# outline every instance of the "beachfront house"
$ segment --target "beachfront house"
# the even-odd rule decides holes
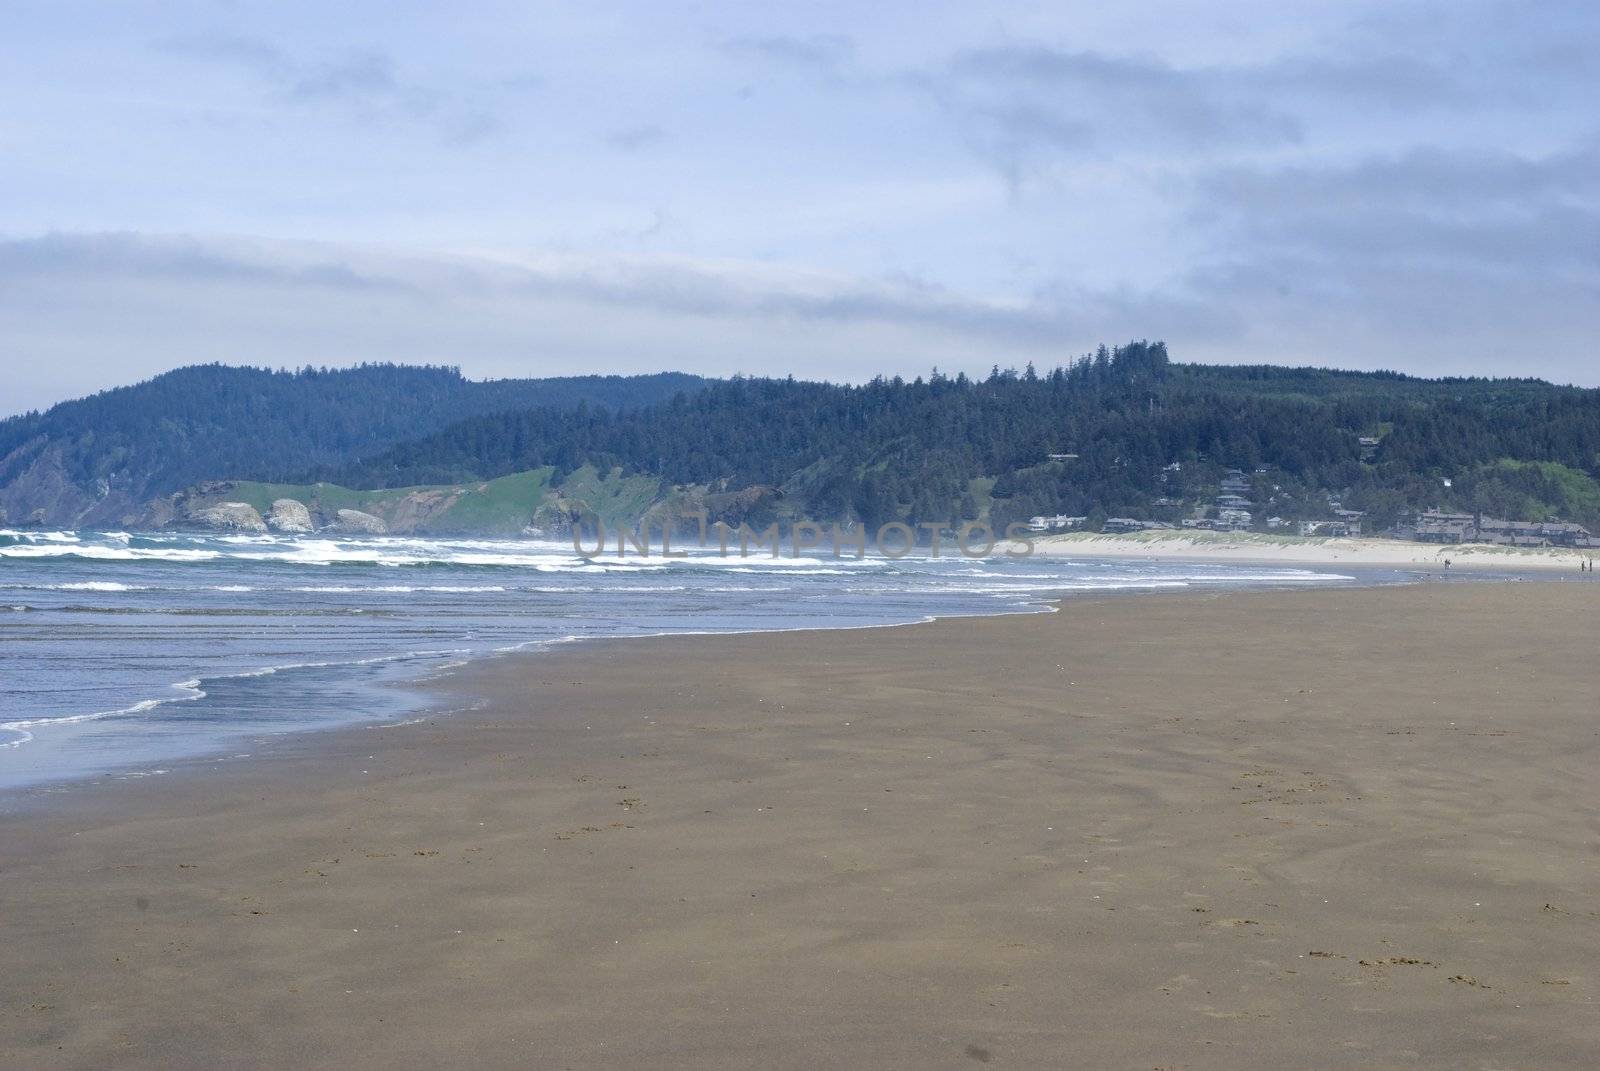
[[[1083,516],[1070,516],[1062,514],[1050,516],[1040,515],[1030,518],[1027,527],[1030,532],[1039,533],[1055,531],[1069,531],[1080,527],[1088,519]]]
[[[1396,527],[1394,533],[1398,538],[1442,544],[1473,543],[1528,547],[1562,547],[1585,548],[1596,546],[1597,542],[1587,528],[1576,523],[1553,520],[1536,522],[1512,521],[1479,515],[1427,510]]]

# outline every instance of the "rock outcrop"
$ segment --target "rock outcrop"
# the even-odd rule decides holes
[[[332,527],[333,531],[344,534],[387,535],[389,529],[385,521],[374,515],[351,509],[338,509],[336,515],[336,522]]]
[[[309,510],[306,505],[297,500],[289,498],[281,498],[274,501],[265,522],[272,531],[291,534],[312,532],[316,529]]]
[[[64,449],[58,444],[49,444],[37,438],[0,457],[0,507],[21,523],[61,527],[75,527],[99,505],[94,496],[74,482],[63,459]],[[114,515],[114,506],[106,511]]]
[[[215,531],[262,533],[268,532],[267,524],[255,508],[246,503],[238,502],[225,502],[192,510],[186,514],[185,519],[189,524]]]

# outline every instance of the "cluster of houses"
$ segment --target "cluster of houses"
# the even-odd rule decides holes
[[[1060,515],[1039,515],[1031,518],[1027,525],[1030,533],[1066,532],[1081,528],[1088,517]],[[1105,519],[1100,531],[1110,534],[1122,534],[1150,530],[1174,529],[1174,525],[1163,522],[1120,517]]]
[[[1526,522],[1495,519],[1476,514],[1446,513],[1436,509],[1423,512],[1398,525],[1390,534],[1395,538],[1434,543],[1477,543],[1529,547],[1600,547],[1600,541],[1581,525],[1566,521]],[[1180,521],[1182,529],[1230,532],[1252,529],[1256,505],[1251,499],[1251,478],[1241,469],[1228,469],[1209,509],[1196,509],[1196,515]],[[1328,495],[1328,519],[1292,521],[1275,515],[1264,522],[1270,531],[1292,530],[1309,537],[1358,537],[1364,532],[1365,512],[1347,509],[1335,495]],[[1088,518],[1061,514],[1033,516],[1026,527],[1034,533],[1064,532],[1082,528]],[[1101,531],[1115,534],[1178,528],[1169,522],[1115,516],[1104,521]],[[1379,446],[1377,438],[1361,438],[1363,457],[1370,456]],[[1070,461],[1078,457],[1074,453],[1049,454],[1050,462]],[[1164,497],[1154,501],[1156,506],[1180,506],[1180,500]],[[1164,466],[1169,475],[1181,469],[1179,462]]]
[[[1125,534],[1143,531],[1162,530],[1172,530],[1175,526],[1165,522],[1127,518],[1108,518],[1104,524],[1102,530],[1107,533]]]
[[[1430,510],[1418,514],[1397,526],[1391,534],[1396,538],[1422,542],[1449,544],[1472,543],[1525,547],[1600,548],[1600,541],[1581,524],[1559,521],[1525,522]],[[1353,537],[1362,535],[1364,512],[1344,509],[1336,502],[1330,507],[1335,519],[1293,522],[1277,516],[1266,519],[1268,530],[1294,529],[1302,536],[1331,537]],[[1184,518],[1182,528],[1219,531],[1241,531],[1250,528],[1250,514],[1243,506],[1223,505],[1220,499],[1236,492],[1226,492],[1219,498],[1217,518]],[[1167,522],[1121,517],[1108,518],[1101,527],[1104,533],[1121,534],[1155,530],[1173,530],[1175,526]],[[1033,517],[1028,524],[1030,533],[1064,532],[1081,528],[1088,518],[1063,515]]]
[[[1332,537],[1354,537],[1362,535],[1364,519],[1366,515],[1364,511],[1345,509],[1339,499],[1329,496],[1329,511],[1334,516],[1330,519],[1314,520],[1304,520],[1298,523],[1298,533],[1303,536]]]
[[[1428,510],[1397,526],[1393,534],[1398,538],[1435,543],[1480,543],[1511,546],[1540,547],[1558,546],[1583,548],[1600,546],[1600,542],[1582,525],[1563,521],[1525,522],[1484,517],[1480,514],[1465,514]]]
[[[1253,524],[1253,511],[1255,504],[1247,497],[1250,491],[1249,477],[1240,469],[1229,469],[1226,473],[1214,502],[1216,517],[1196,517],[1184,519],[1181,523],[1184,528],[1228,532],[1248,530]]]
[[[1041,515],[1032,517],[1028,523],[1027,527],[1030,532],[1040,533],[1070,531],[1081,527],[1086,522],[1087,517],[1080,516],[1076,517],[1059,514],[1051,516]]]

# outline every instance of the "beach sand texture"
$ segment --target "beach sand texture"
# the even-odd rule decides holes
[[[8,1068],[1027,1068],[1594,1068],[1600,1060],[1600,668],[1595,642],[1600,586],[1574,581],[1071,600],[1059,614],[954,620],[889,629],[606,642],[473,666],[448,686],[453,706],[482,695],[483,708],[406,726],[281,739],[251,759],[61,793],[46,808],[0,817],[0,1066]]]
[[[1181,560],[1238,563],[1244,561],[1278,564],[1361,565],[1442,569],[1448,560],[1452,568],[1525,572],[1534,570],[1573,573],[1600,560],[1600,548],[1544,547],[1514,547],[1486,544],[1438,544],[1377,537],[1304,537],[1248,532],[1157,530],[1136,533],[1110,534],[1087,532],[1029,536],[1035,553],[1082,559]]]

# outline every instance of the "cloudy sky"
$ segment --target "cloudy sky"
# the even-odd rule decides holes
[[[199,360],[298,366],[384,359],[456,363],[474,377],[679,370],[840,378],[1062,361],[1103,341],[1165,338],[1177,359],[1320,364],[1452,374],[1518,374],[1600,385],[1600,74],[1600,7],[1585,3],[1380,2],[1026,3],[464,3],[0,2],[0,412],[14,412]]]

